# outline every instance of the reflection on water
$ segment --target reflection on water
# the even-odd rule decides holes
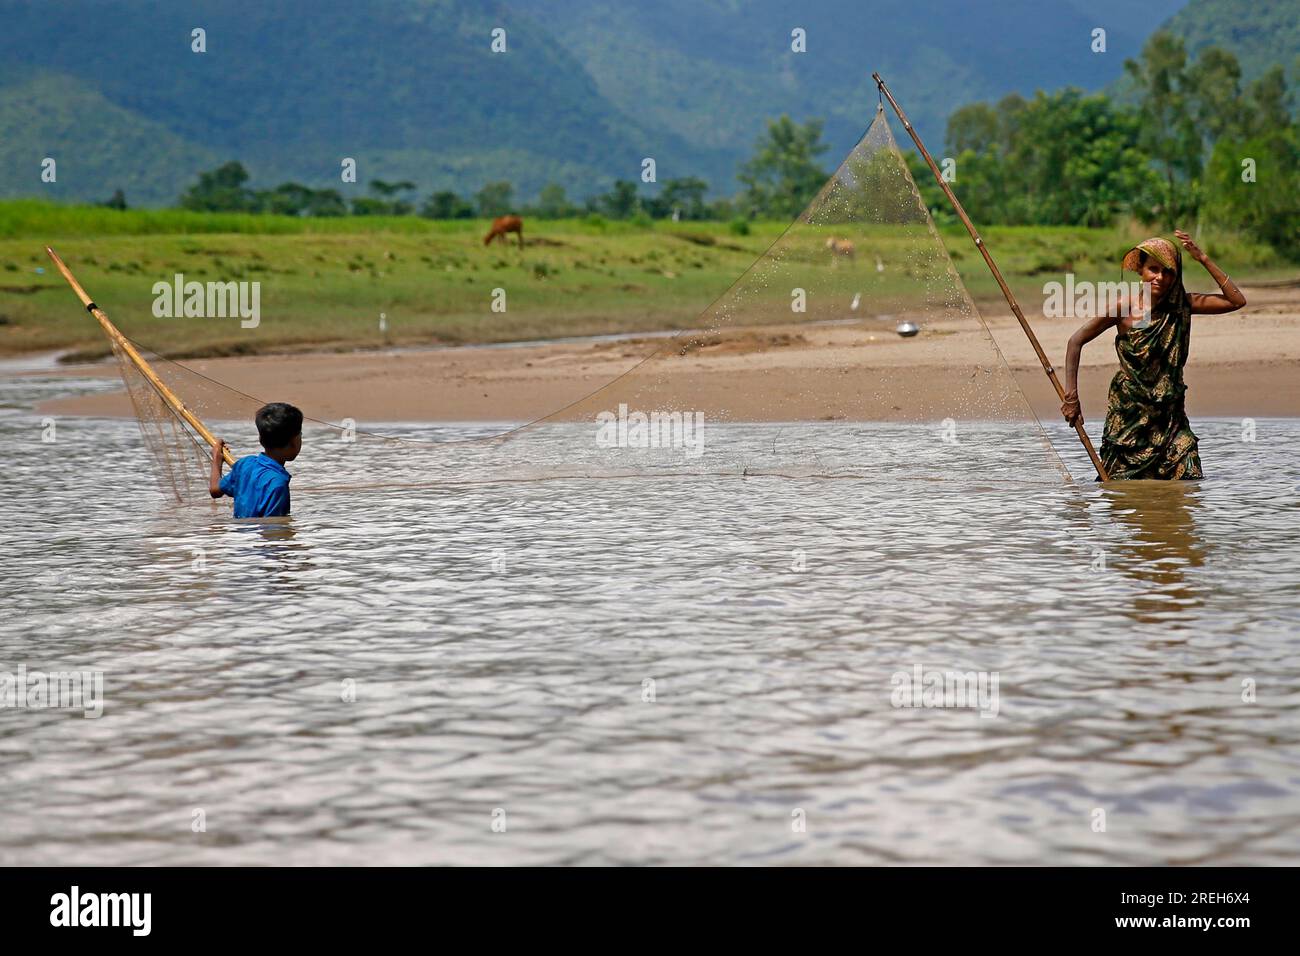
[[[1187,620],[1186,611],[1201,604],[1201,584],[1188,579],[1188,570],[1203,566],[1209,544],[1197,534],[1195,515],[1204,493],[1201,482],[1130,481],[1107,483],[1099,490],[1113,520],[1127,531],[1113,559],[1115,567],[1145,586],[1134,599],[1131,609],[1133,619],[1139,623],[1167,623],[1172,627],[1185,626],[1180,622]]]
[[[1300,561],[1300,511],[1295,477],[1300,421],[1262,422],[1257,445],[1236,442],[1236,423],[1197,421],[1210,480],[1182,485],[1079,485],[717,477],[556,481],[485,486],[297,495],[291,520],[234,523],[220,506],[172,507],[152,490],[133,423],[61,420],[57,446],[40,445],[39,419],[18,409],[0,419],[0,544],[7,559],[0,594],[0,669],[101,669],[106,707],[100,720],[52,710],[0,708],[0,758],[7,796],[0,812],[0,863],[1108,863],[1293,862],[1300,847]],[[896,708],[893,678],[916,670],[999,674],[997,717],[962,708]]]

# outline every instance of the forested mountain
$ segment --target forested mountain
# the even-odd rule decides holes
[[[1186,0],[1162,0],[1145,4],[1139,19],[1129,3],[1112,0],[1072,0],[1048,5],[1032,0],[1001,0],[991,3],[968,0],[816,0],[798,4],[783,0],[658,0],[653,4],[618,0],[519,0],[518,6],[539,13],[555,37],[586,66],[602,94],[621,109],[682,133],[694,142],[745,152],[769,118],[786,112],[798,120],[821,116],[836,158],[848,150],[869,121],[878,101],[871,71],[879,69],[927,141],[941,146],[947,116],[961,104],[1017,91],[1026,94],[1070,84],[1097,90],[1121,74],[1124,57],[1136,55],[1146,37]],[[791,30],[806,30],[807,53],[791,53]],[[1106,52],[1092,52],[1092,30],[1105,29]]]
[[[236,158],[247,166],[257,187],[291,180],[361,192],[370,179],[411,180],[424,193],[446,188],[468,193],[490,180],[510,180],[519,198],[531,198],[550,180],[581,198],[638,175],[642,157],[655,157],[659,179],[702,176],[715,194],[735,191],[735,174],[771,116],[825,119],[830,163],[849,149],[876,109],[872,69],[883,72],[930,143],[941,146],[946,116],[964,103],[1071,84],[1097,90],[1112,83],[1149,34],[1169,18],[1194,44],[1221,39],[1238,53],[1251,76],[1295,46],[1295,0],[1190,0],[1149,0],[1139,8],[1121,0],[1001,1],[917,0],[904,4],[875,0],[657,0],[356,0],[345,4],[315,0],[115,0],[0,0],[0,195],[40,195],[66,199],[104,199],[121,187],[132,205],[171,203],[200,170]],[[358,159],[358,184],[339,184],[342,158]],[[57,158],[57,182],[41,183],[41,159]],[[791,30],[805,30],[807,53],[791,52]],[[1106,53],[1092,52],[1092,30],[1106,29]],[[192,52],[191,31],[205,30],[206,53]],[[495,28],[506,30],[506,53],[490,49]]]
[[[1257,78],[1275,64],[1284,67],[1293,87],[1300,86],[1300,0],[1194,0],[1170,20],[1167,29],[1184,38],[1190,55],[1194,55],[1207,46],[1217,46],[1233,53],[1241,63],[1243,79],[1249,81]]]
[[[163,0],[50,3],[0,0],[0,188],[6,194],[102,198],[118,185],[134,187],[130,200],[167,203],[212,158],[242,160],[261,184],[291,179],[338,186],[341,158],[357,158],[361,183],[373,177],[415,180],[421,187],[481,185],[484,178],[511,178],[523,192],[534,192],[550,178],[573,184],[631,172],[650,146],[671,163],[717,170],[724,162],[669,130],[653,129],[607,102],[579,62],[527,16],[491,0],[361,0],[349,4],[299,0],[231,0],[200,4]],[[58,159],[58,181],[45,188],[39,181],[39,162],[46,155]],[[494,54],[489,47],[493,27],[507,29],[507,53]],[[191,30],[205,29],[206,53],[192,52]]]

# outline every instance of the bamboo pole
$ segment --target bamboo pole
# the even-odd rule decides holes
[[[97,320],[112,342],[117,345],[158,393],[163,400],[214,449],[219,441],[210,431],[161,380],[152,368],[88,295],[66,265],[54,250],[47,246],[46,253],[87,309]],[[235,463],[235,459],[229,447],[223,447],[222,452],[224,462],[232,467]]]
[[[881,92],[889,102],[920,152],[975,243],[1024,332],[1028,338],[1057,394],[1064,401],[1065,391],[1060,383],[1053,367],[1001,273],[972,222],[948,184],[943,178],[936,164],[878,72],[873,72],[872,76]],[[1082,423],[1078,423],[1074,427],[1096,470],[1100,480],[1109,480],[1107,473]]]

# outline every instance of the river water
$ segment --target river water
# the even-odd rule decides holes
[[[15,699],[0,711],[0,864],[877,864],[882,863],[1031,864],[1296,863],[1300,843],[1300,420],[1260,419],[1249,442],[1239,419],[1195,421],[1209,479],[1189,484],[706,476],[545,481],[295,495],[291,520],[237,524],[225,506],[175,504],[155,490],[134,421],[58,418],[56,441],[46,442],[37,400],[115,383],[12,374],[0,376],[0,677],[80,670],[101,675],[100,717]],[[1048,427],[1075,476],[1088,474],[1065,427]]]

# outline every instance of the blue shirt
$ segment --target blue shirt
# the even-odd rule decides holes
[[[238,460],[220,482],[221,493],[234,498],[234,518],[282,516],[290,514],[290,501],[289,484],[291,476],[284,466],[264,453],[253,456],[247,456]]]

